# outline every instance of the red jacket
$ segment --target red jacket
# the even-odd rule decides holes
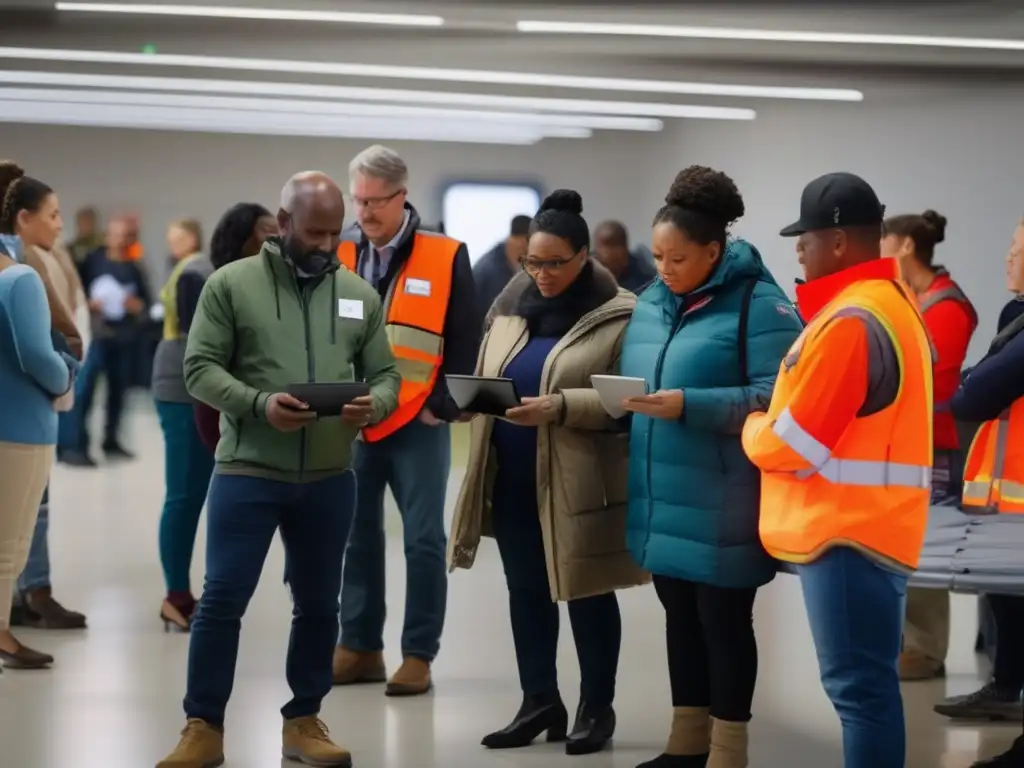
[[[194,412],[195,420],[202,442],[211,453],[215,452],[220,436],[219,429],[219,412],[204,403],[196,402],[194,406]]]
[[[967,297],[946,272],[940,271],[924,293],[918,295],[923,317],[937,355],[934,367],[934,449],[939,450],[955,450],[960,446],[955,422],[948,403],[959,387],[963,365],[969,343],[978,323],[977,314]]]

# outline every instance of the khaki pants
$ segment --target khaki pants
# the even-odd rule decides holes
[[[950,628],[950,600],[948,591],[939,589],[907,588],[906,618],[904,632],[904,649],[918,651],[932,660],[944,662],[948,651]]]
[[[14,586],[19,575],[25,567],[38,511],[47,483],[53,460],[54,446],[0,442],[0,631],[8,629]]]

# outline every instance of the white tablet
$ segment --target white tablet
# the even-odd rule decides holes
[[[598,394],[602,404],[608,414],[614,418],[622,418],[627,412],[622,408],[621,403],[625,398],[644,396],[648,390],[646,381],[642,378],[610,375],[591,375],[591,383]]]

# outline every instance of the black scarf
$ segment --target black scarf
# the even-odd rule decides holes
[[[518,301],[515,314],[525,319],[531,336],[562,338],[584,316],[612,298],[617,292],[616,286],[604,284],[596,278],[592,263],[588,260],[573,283],[559,295],[548,298],[543,296],[532,280]]]

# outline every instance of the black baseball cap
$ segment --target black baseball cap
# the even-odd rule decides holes
[[[872,187],[863,179],[853,173],[839,172],[824,175],[810,182],[803,190],[800,206],[800,220],[780,231],[782,237],[798,236],[804,233],[833,228],[872,226],[882,224],[885,210]]]

